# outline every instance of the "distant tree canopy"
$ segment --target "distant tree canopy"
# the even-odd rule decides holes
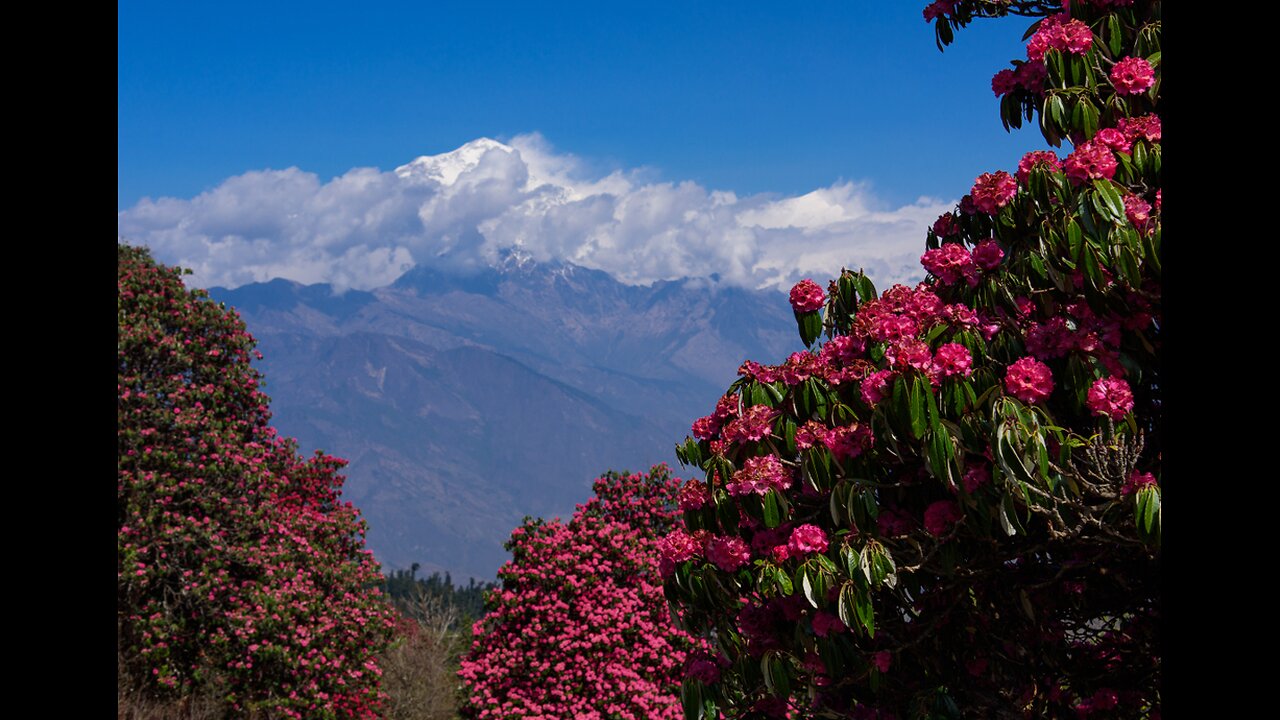
[[[304,718],[373,718],[380,704],[379,671],[373,659],[390,640],[392,611],[376,588],[381,579],[376,562],[364,545],[364,524],[357,509],[340,499],[343,460],[319,453],[304,458],[269,426],[268,398],[259,389],[261,379],[250,363],[255,343],[235,313],[184,287],[178,270],[155,263],[147,249],[118,245],[118,648],[122,673],[135,693],[171,699],[199,692],[223,698],[228,714]]]
[[[790,298],[802,339],[810,349],[773,366],[748,361],[712,413],[696,421],[677,455],[706,476],[689,490],[684,522],[662,542],[666,594],[680,609],[683,626],[716,648],[715,664],[691,666],[681,693],[687,718],[867,718],[1052,717],[1158,718],[1160,713],[1160,543],[1162,519],[1161,242],[1161,3],[1148,0],[1045,2],[938,0],[924,9],[941,47],[972,20],[1013,14],[1038,17],[1027,33],[1027,57],[996,73],[992,83],[1006,128],[1035,121],[1050,145],[1071,144],[1064,158],[1049,149],[1028,153],[1014,172],[982,173],[954,211],[941,215],[928,233],[921,259],[927,281],[878,293],[864,273],[845,271],[824,287],[808,279],[795,285]]]
[[[454,585],[450,572],[443,575],[436,571],[427,577],[419,578],[415,576],[420,566],[415,562],[411,568],[393,571],[384,577],[383,589],[392,601],[404,612],[410,613],[424,601],[441,607],[454,609],[462,621],[469,623],[479,618],[484,612],[485,593],[499,586],[495,583],[487,582],[477,583],[474,578],[470,578],[467,585]]]

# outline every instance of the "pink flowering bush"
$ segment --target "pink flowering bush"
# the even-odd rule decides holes
[[[681,718],[679,684],[687,671],[709,679],[719,674],[715,658],[705,652],[690,654],[698,645],[689,635],[673,628],[659,575],[659,557],[677,563],[708,556],[728,573],[740,566],[747,549],[738,537],[708,542],[673,529],[686,498],[697,495],[661,465],[644,474],[607,474],[594,483],[595,497],[579,507],[569,522],[530,520],[514,530],[507,546],[513,557],[498,571],[502,586],[487,598],[487,615],[475,624],[473,645],[462,661],[459,676],[465,687],[462,715],[468,718],[503,718],[655,720]]]
[[[706,474],[677,529],[665,536],[662,561],[665,594],[680,611],[681,625],[714,646],[717,654],[686,673],[680,695],[687,718],[887,718],[1033,717],[1158,718],[1160,714],[1161,292],[1160,2],[1030,2],[957,0],[925,8],[941,48],[974,19],[1018,15],[1040,18],[1028,32],[1028,55],[992,81],[1006,128],[1034,120],[1049,144],[1070,150],[1029,152],[1016,170],[983,173],[955,210],[939,217],[924,240],[925,282],[878,291],[863,273],[845,270],[827,285],[823,304],[796,316],[806,350],[773,365],[748,360],[714,410],[676,450],[682,462]]]
[[[250,365],[255,343],[235,314],[210,301],[202,291],[186,291],[177,270],[156,264],[145,249],[118,245],[118,644],[122,678],[135,694],[182,703],[183,698],[213,696],[223,702],[219,715],[295,718],[374,718],[381,706],[380,671],[374,660],[391,639],[392,612],[375,587],[381,580],[378,566],[364,544],[364,523],[355,507],[341,500],[343,460],[319,453],[307,459],[269,426],[268,398],[259,390],[260,376]]]

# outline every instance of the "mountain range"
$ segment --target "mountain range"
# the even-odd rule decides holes
[[[777,290],[751,291],[718,283],[714,278],[627,285],[602,272],[563,262],[537,262],[508,251],[492,267],[464,270],[415,266],[388,287],[340,292],[325,284],[304,285],[283,279],[209,291],[214,298],[236,308],[258,341],[276,428],[299,441],[302,453],[318,448],[349,460],[344,496],[360,507],[369,524],[367,543],[387,570],[417,564],[462,578],[491,579],[507,556],[502,544],[524,516],[566,517],[589,496],[591,481],[607,469],[645,470],[659,461],[675,465],[674,446],[685,439],[693,420],[710,412],[746,358],[775,363],[801,348],[788,300]]]

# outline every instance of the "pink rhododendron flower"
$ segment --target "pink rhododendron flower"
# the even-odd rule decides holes
[[[673,563],[681,563],[694,557],[699,551],[699,543],[685,531],[677,528],[658,541],[658,550],[662,557]]]
[[[679,506],[682,511],[700,509],[710,501],[710,494],[706,484],[698,480],[690,479],[681,487],[678,497]]]
[[[940,537],[946,534],[956,524],[963,519],[963,513],[960,508],[955,502],[948,500],[942,500],[932,504],[925,510],[924,524],[927,531],[934,537]]]
[[[1047,77],[1047,69],[1043,62],[1038,60],[1031,60],[1018,66],[1014,73],[1019,86],[1028,92],[1038,95],[1043,95],[1044,83]]]
[[[817,553],[825,553],[828,547],[828,541],[825,531],[815,525],[806,524],[798,526],[794,529],[788,542],[788,548],[792,557],[797,557]]]
[[[1114,151],[1119,152],[1130,153],[1132,142],[1124,133],[1117,129],[1113,128],[1105,128],[1098,131],[1092,139],[1092,142],[1098,143],[1106,146]]]
[[[721,675],[721,670],[717,663],[709,659],[703,658],[699,658],[690,662],[688,670],[686,672],[687,676],[695,679],[705,684],[713,684],[719,682]]]
[[[1063,356],[1073,347],[1074,343],[1071,331],[1063,317],[1053,317],[1043,323],[1034,323],[1026,330],[1025,345],[1028,352],[1037,359],[1046,360],[1057,358]]]
[[[928,250],[922,255],[920,259],[922,266],[946,285],[952,285],[963,277],[970,287],[975,287],[978,282],[977,268],[971,255],[963,246],[957,243],[945,243],[940,248]]]
[[[980,487],[990,482],[990,469],[988,465],[986,463],[970,465],[962,477],[962,484],[966,492],[972,494]]]
[[[706,557],[724,572],[732,572],[748,564],[751,559],[750,549],[742,539],[735,537],[712,537],[706,545]]]
[[[993,239],[986,239],[977,244],[972,252],[972,258],[978,267],[984,270],[993,270],[999,266],[1005,254],[997,242]]]
[[[910,532],[912,527],[911,520],[898,511],[889,509],[882,509],[877,519],[877,532],[881,535],[887,537],[899,536]]]
[[[950,213],[944,213],[938,217],[932,227],[934,233],[941,238],[947,237],[953,234],[957,231],[957,225],[955,217]]]
[[[790,302],[795,312],[802,314],[819,310],[823,305],[826,298],[823,289],[811,279],[804,279],[795,285],[790,292]]]
[[[923,8],[923,17],[926,22],[930,22],[940,17],[954,13],[954,8],[955,0],[936,0]]]
[[[779,373],[783,382],[787,385],[793,387],[802,383],[807,379],[813,376],[822,374],[822,370],[817,356],[810,351],[792,353],[786,362],[779,369]]]
[[[740,443],[750,441],[757,442],[772,434],[772,422],[779,415],[779,411],[764,405],[755,405],[746,409],[740,417],[727,424],[723,430],[723,437],[727,442]]]
[[[1152,87],[1154,83],[1154,71],[1152,67],[1144,58],[1128,57],[1117,62],[1110,72],[1109,78],[1118,95],[1132,95],[1141,93]]]
[[[861,398],[869,405],[874,406],[892,393],[891,384],[897,374],[889,370],[882,370],[871,374],[861,383]]]
[[[1011,69],[1007,68],[999,71],[992,78],[991,85],[993,92],[997,97],[1001,97],[1011,92],[1018,87],[1015,72]]]
[[[832,633],[838,633],[846,631],[847,627],[840,619],[837,615],[823,611],[816,611],[811,621],[814,634],[820,637],[825,637]]]
[[[968,348],[958,343],[948,343],[939,347],[935,354],[934,364],[941,378],[958,376],[967,377],[972,373],[972,356]]]
[[[873,442],[873,438],[869,425],[854,423],[853,425],[831,429],[826,432],[823,438],[823,442],[831,451],[833,456],[838,460],[853,458],[870,448]]]
[[[808,449],[822,442],[827,432],[827,428],[818,422],[810,420],[796,430],[795,441],[798,449],[803,450]]]
[[[1125,214],[1130,223],[1136,228],[1145,232],[1148,228],[1148,224],[1150,217],[1151,206],[1147,202],[1137,195],[1125,195],[1124,200]]]
[[[1127,139],[1132,143],[1140,139],[1152,144],[1161,142],[1161,122],[1159,116],[1149,114],[1134,118],[1122,117],[1117,124],[1117,129],[1124,133]]]
[[[1054,49],[1067,53],[1081,55],[1087,52],[1092,44],[1093,36],[1087,25],[1080,21],[1071,19],[1065,14],[1046,17],[1030,40],[1027,46],[1027,56],[1033,60],[1042,60],[1047,50]]]
[[[1053,388],[1052,374],[1048,366],[1032,357],[1022,357],[1008,367],[1004,386],[1009,394],[1026,403],[1033,404],[1041,402],[1049,397]]]
[[[1054,151],[1030,151],[1021,158],[1016,175],[1019,182],[1025,183],[1028,179],[1032,168],[1041,167],[1056,171],[1062,169],[1062,163]]]
[[[1078,185],[1083,184],[1091,179],[1111,179],[1115,174],[1117,167],[1117,161],[1111,149],[1100,143],[1086,142],[1075,149],[1067,158],[1064,164],[1066,175],[1073,184]]]
[[[892,655],[891,651],[885,650],[874,653],[872,657],[872,662],[881,673],[888,672],[891,666],[892,659]]]
[[[914,338],[907,338],[891,344],[886,348],[885,359],[896,369],[902,371],[915,370],[930,376],[934,371],[932,354],[927,343]]]
[[[792,483],[790,472],[786,470],[777,456],[773,455],[747,458],[742,468],[735,472],[732,480],[727,487],[730,494],[737,495],[753,494],[765,495],[770,488],[781,491],[790,487]]]
[[[1090,411],[1095,415],[1120,420],[1133,409],[1134,403],[1133,395],[1129,385],[1125,380],[1117,378],[1103,378],[1094,382],[1087,393],[1086,404]]]
[[[1017,181],[1005,171],[998,171],[994,173],[984,173],[977,178],[971,192],[975,206],[981,211],[989,215],[995,215],[1015,197],[1017,190]]]

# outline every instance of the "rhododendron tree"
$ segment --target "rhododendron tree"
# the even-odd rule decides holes
[[[797,285],[790,298],[807,350],[773,366],[747,360],[723,398],[676,451],[682,462],[706,473],[685,491],[683,522],[663,543],[664,584],[682,627],[711,644],[713,673],[689,670],[681,690],[688,718],[1158,717],[1160,712],[1161,346],[1161,262],[1160,3],[1141,0],[952,1],[932,2],[924,11],[942,48],[975,19],[1017,15],[1035,18],[1027,34],[1027,57],[998,72],[992,82],[1006,128],[1034,121],[1054,150],[1033,151],[1014,169],[982,173],[957,207],[934,222],[921,257],[927,280],[880,293],[863,273],[844,271],[821,292],[810,279]]]
[[[118,639],[121,671],[134,693],[159,700],[212,695],[223,699],[228,715],[310,718],[376,718],[380,700],[378,668],[372,660],[390,640],[391,611],[374,586],[382,579],[370,552],[364,548],[364,523],[355,507],[340,499],[343,460],[319,453],[307,459],[269,426],[268,398],[259,388],[262,379],[250,363],[255,343],[235,313],[184,287],[178,270],[155,263],[145,249],[118,245]]]
[[[473,647],[463,660],[460,675],[467,689],[462,715],[472,718],[507,718],[644,720],[682,717],[678,689],[689,665],[705,677],[717,665],[707,665],[708,654],[692,655],[694,639],[672,627],[658,572],[658,539],[678,524],[679,505],[699,502],[681,491],[681,482],[663,465],[646,474],[606,474],[594,483],[595,496],[576,510],[569,522],[530,519],[514,530],[507,546],[513,557],[499,570],[501,588],[490,592],[487,615],[475,625]],[[719,560],[732,568],[745,549],[728,544],[716,550]]]

